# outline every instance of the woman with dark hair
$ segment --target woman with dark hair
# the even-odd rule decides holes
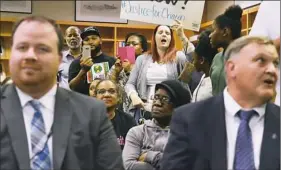
[[[135,121],[132,116],[118,109],[118,104],[122,102],[122,93],[120,87],[110,80],[100,80],[100,81],[96,86],[95,90],[95,94],[96,98],[101,100],[104,101],[105,105],[106,105],[107,111],[108,116],[111,121],[117,136],[117,139],[121,148],[122,150],[123,148],[125,143],[125,139],[128,131],[129,131],[129,129],[136,125]]]
[[[169,26],[163,25],[158,25],[154,30],[152,38],[152,50],[148,54],[144,54],[138,57],[136,61],[135,65],[131,72],[129,79],[125,87],[125,91],[130,98],[132,102],[132,106],[133,110],[130,110],[137,120],[139,114],[135,114],[135,111],[139,108],[143,108],[150,112],[152,103],[151,96],[153,96],[155,92],[155,86],[156,84],[166,80],[177,80],[180,72],[181,72],[187,59],[185,55],[182,51],[177,51],[175,47],[175,40],[173,34],[173,30]],[[188,84],[186,87],[189,90]]]
[[[131,71],[133,66],[128,60],[123,61],[122,63],[120,59],[117,59],[117,60],[114,65],[111,69],[108,75],[108,78],[119,85],[123,89],[128,80]],[[138,33],[129,33],[125,38],[125,45],[128,46],[134,47],[135,51],[135,56],[136,58],[140,55],[148,51],[148,45],[146,37]],[[121,109],[123,109],[126,113],[128,110],[128,108],[130,104],[130,101],[124,90],[123,95],[123,104],[121,105]]]
[[[192,103],[193,102],[195,102],[203,100],[208,98],[212,96],[212,84],[211,79],[209,76],[210,69],[214,56],[218,53],[217,49],[212,47],[210,43],[210,39],[209,36],[212,32],[210,30],[206,30],[200,34],[198,39],[198,43],[193,54],[193,63],[195,67],[196,71],[205,73],[202,76],[200,81],[193,93]]]
[[[241,30],[242,26],[241,19],[243,11],[242,11],[241,7],[237,5],[233,5],[228,8],[224,13],[224,14],[218,16],[215,20],[212,27],[213,27],[213,32],[210,34],[211,44],[214,48],[221,48],[224,50],[223,51],[219,53],[214,57],[210,71],[210,75],[212,83],[212,91],[213,95],[217,95],[219,93],[223,91],[226,86],[226,83],[224,69],[224,52],[230,43],[241,36]]]

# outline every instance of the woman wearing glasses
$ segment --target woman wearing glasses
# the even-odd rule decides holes
[[[128,80],[129,76],[133,66],[130,62],[126,60],[122,62],[120,61],[122,60],[118,59],[117,60],[114,65],[110,70],[108,78],[110,79],[116,83],[123,89]],[[125,41],[125,45],[128,46],[134,47],[135,51],[135,56],[136,58],[147,51],[148,50],[148,46],[146,37],[138,33],[130,33],[126,36]],[[130,103],[129,99],[125,92],[123,92],[123,103],[121,108],[126,112],[128,111],[128,106],[129,108]]]
[[[153,98],[152,111],[152,120],[147,120],[141,125],[134,127],[130,129],[127,135],[122,157],[123,157],[124,165],[126,170],[139,170],[141,169],[150,170],[159,168],[159,163],[162,157],[163,152],[166,144],[168,140],[169,132],[169,126],[172,115],[174,109],[185,104],[190,103],[191,99],[190,92],[179,82],[175,80],[168,80],[160,83],[156,85],[155,90],[155,94]]]
[[[108,116],[111,121],[117,136],[117,139],[120,145],[121,149],[123,149],[125,143],[125,139],[128,131],[129,131],[129,129],[136,125],[136,124],[133,118],[129,114],[125,113],[121,110],[117,109],[118,105],[118,104],[122,102],[121,93],[120,89],[119,88],[115,83],[110,80],[102,80],[96,85],[95,92],[96,98],[101,100],[104,101],[105,105],[106,105],[107,109]]]

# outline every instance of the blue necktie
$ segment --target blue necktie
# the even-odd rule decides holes
[[[37,101],[31,101],[29,102],[35,111],[31,124],[31,135],[32,155],[33,153],[31,160],[31,169],[34,170],[50,170],[51,168],[51,163],[49,149],[47,143],[48,139],[45,130],[45,126],[42,114],[40,110],[40,103]]]
[[[245,111],[241,110],[237,113],[240,118],[241,121],[239,127],[236,142],[235,154],[234,165],[234,170],[255,170],[254,159],[253,149],[252,140],[251,130],[249,126],[249,122],[252,116],[253,116],[257,113],[253,110],[249,111]]]

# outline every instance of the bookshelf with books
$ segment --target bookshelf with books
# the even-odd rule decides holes
[[[118,47],[124,45],[125,37],[128,33],[135,32],[142,34],[147,37],[148,45],[148,51],[151,47],[151,40],[153,32],[155,25],[133,25],[123,24],[103,23],[85,22],[63,21],[57,21],[61,28],[64,34],[66,29],[70,26],[78,26],[82,31],[85,27],[92,26],[96,26],[99,30],[101,35],[102,41],[102,50],[107,54],[111,56],[116,56]],[[0,45],[4,48],[3,53],[0,58],[0,64],[2,64],[4,72],[8,75],[10,75],[9,70],[9,64],[8,66],[10,56],[11,38],[13,24],[19,19],[17,18],[7,18],[1,17],[0,24],[0,39],[2,40]],[[177,49],[182,49],[182,45],[180,40],[175,34],[175,38],[176,44]],[[192,31],[185,30],[186,36],[195,35]],[[66,49],[67,49],[66,43],[65,45]]]
[[[151,43],[151,38],[153,30],[155,26],[153,25],[144,26],[140,25],[127,25],[121,24],[101,23],[85,22],[63,21],[57,21],[61,28],[64,34],[67,27],[72,26],[78,26],[82,31],[85,27],[92,26],[96,26],[99,30],[101,34],[102,40],[102,50],[106,53],[111,56],[116,56],[117,45],[121,42],[123,42],[127,33],[133,32],[137,32],[145,35],[149,43]],[[17,21],[17,18],[5,18],[1,17],[0,26],[0,45],[3,50],[0,57],[0,63],[3,67],[3,71],[8,75],[10,75],[9,70],[9,63],[11,43],[11,37],[13,24]]]

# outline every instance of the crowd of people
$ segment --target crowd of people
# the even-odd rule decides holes
[[[247,36],[241,36],[242,23],[241,25],[242,10],[240,6],[234,5],[226,9],[224,13],[215,18],[212,28],[201,32],[196,45],[192,44],[184,34],[182,24],[177,20],[173,26],[157,25],[152,33],[151,51],[148,50],[147,37],[139,33],[130,33],[125,37],[125,46],[134,47],[136,61],[134,64],[117,56],[109,56],[102,51],[102,36],[97,28],[93,26],[81,30],[74,26],[67,28],[64,35],[55,21],[42,16],[28,16],[18,21],[13,28],[10,67],[11,78],[1,85],[0,162],[0,169],[62,169],[133,170],[232,169],[238,170],[271,169],[280,169],[280,107],[274,103],[276,94],[276,87],[279,77],[279,59],[280,37],[273,38],[258,34]],[[110,70],[106,78],[97,78],[88,83],[87,75],[93,64],[107,62]],[[91,45],[91,55],[87,58],[82,57],[82,45]],[[182,41],[183,49],[178,51],[175,47],[174,31]],[[63,51],[63,42],[64,38],[68,47],[68,51]]]

